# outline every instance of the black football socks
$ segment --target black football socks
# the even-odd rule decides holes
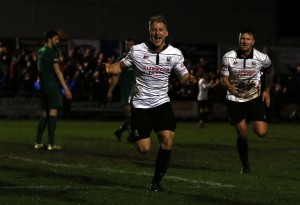
[[[241,161],[243,166],[250,164],[248,162],[248,140],[241,137],[238,137],[237,140],[237,147],[239,155]]]
[[[37,133],[36,143],[41,144],[42,140],[42,137],[48,121],[49,120],[45,117],[41,117],[39,120],[38,124]]]
[[[171,150],[165,150],[160,148],[158,153],[157,155],[155,167],[155,171],[154,176],[152,182],[152,184],[159,184],[161,180],[165,174],[169,166],[171,153]]]
[[[57,118],[56,116],[49,116],[48,127],[48,143],[52,145],[54,145],[54,137],[56,128],[56,124]]]

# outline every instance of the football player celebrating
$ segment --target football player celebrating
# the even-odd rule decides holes
[[[138,44],[133,46],[125,58],[111,65],[106,64],[106,72],[112,74],[119,74],[125,69],[133,67],[135,75],[135,84],[132,92],[131,103],[132,121],[131,128],[132,138],[139,153],[143,154],[149,152],[151,147],[150,134],[152,130],[156,133],[160,147],[157,156],[155,166],[155,170],[150,190],[153,191],[163,191],[160,183],[169,166],[171,153],[176,126],[175,116],[171,107],[170,99],[168,95],[169,79],[172,70],[174,70],[182,84],[196,83],[195,77],[190,75],[184,64],[184,58],[182,52],[178,49],[167,43],[166,40],[169,34],[167,23],[165,18],[160,15],[150,17],[149,24],[149,41],[144,43]]]
[[[222,60],[221,77],[220,82],[227,91],[226,95],[229,118],[233,126],[234,124],[237,134],[237,148],[242,165],[241,173],[247,173],[250,171],[250,167],[248,159],[248,137],[247,122],[250,121],[253,130],[259,137],[263,137],[267,134],[266,111],[266,107],[270,107],[270,89],[272,81],[272,76],[271,61],[267,54],[262,53],[252,47],[255,43],[254,34],[251,28],[247,28],[242,30],[239,35],[239,49],[230,51],[224,55]]]

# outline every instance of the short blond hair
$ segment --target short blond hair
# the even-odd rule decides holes
[[[150,16],[149,23],[149,28],[150,30],[151,26],[154,22],[159,23],[163,23],[165,26],[167,30],[168,28],[168,24],[166,18],[162,15],[156,15],[151,17]]]

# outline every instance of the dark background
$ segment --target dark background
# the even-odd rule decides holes
[[[249,1],[231,0],[227,1],[213,0],[154,0],[150,1],[132,0],[53,0],[49,1],[41,0],[9,0],[11,1],[0,1],[1,14],[0,28],[1,26],[0,38],[22,37],[31,38],[38,38],[42,36],[43,32],[51,28],[59,30],[61,34],[64,38],[81,39],[97,39],[106,40],[123,39],[130,36],[142,41],[147,38],[148,20],[151,15],[162,14],[166,16],[169,21],[170,35],[170,41],[184,43],[232,44],[236,42],[236,36],[242,27],[250,26],[255,29],[257,36],[257,42],[266,45],[300,45],[300,37],[299,18],[296,3],[290,0],[255,0]]]

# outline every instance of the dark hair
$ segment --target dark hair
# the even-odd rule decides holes
[[[149,29],[151,25],[155,22],[159,23],[163,23],[168,30],[168,24],[166,18],[162,15],[158,15],[150,17],[149,22]]]
[[[47,43],[47,41],[49,38],[53,38],[54,36],[58,36],[59,35],[58,32],[57,32],[53,30],[48,30],[50,31],[45,32],[43,36],[44,39]]]
[[[240,35],[244,34],[245,33],[251,34],[254,38],[255,35],[254,30],[250,27],[246,27],[248,28],[242,28],[239,34]]]
[[[128,41],[126,42],[133,41],[135,45],[136,41],[136,40],[132,38],[126,38],[126,41]]]

